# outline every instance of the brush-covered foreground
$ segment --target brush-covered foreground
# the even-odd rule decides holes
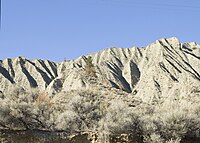
[[[160,99],[151,103],[146,103],[130,94],[128,94],[122,91],[114,89],[107,89],[101,90],[97,88],[85,90],[58,93],[58,94],[50,97],[47,93],[36,90],[26,91],[20,88],[15,87],[9,94],[1,95],[0,102],[0,126],[1,130],[34,130],[58,132],[64,132],[68,136],[84,133],[88,133],[88,139],[92,142],[118,142],[129,142],[138,143],[142,142],[149,143],[174,143],[187,142],[188,139],[193,140],[190,142],[199,142],[200,130],[200,97],[196,96],[185,95],[185,97],[177,95],[178,96]]]

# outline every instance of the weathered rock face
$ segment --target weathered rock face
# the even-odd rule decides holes
[[[190,43],[186,44],[181,44],[175,37],[170,39],[162,39],[157,41],[146,48],[146,52],[144,52],[144,57],[139,64],[139,68],[141,72],[141,77],[139,81],[134,89],[135,92],[137,92],[136,96],[142,96],[146,100],[151,100],[158,99],[164,96],[170,96],[173,98],[180,95],[183,96],[189,96],[194,91],[199,94],[198,89],[200,85],[200,59],[198,55],[196,50],[200,49],[200,45],[194,44],[194,45]]]
[[[45,90],[47,87],[51,82],[51,81],[57,77],[57,66],[55,63],[48,61],[37,60],[31,61],[21,57],[19,57],[15,59],[8,59],[1,61],[0,62],[0,74],[0,90],[4,92],[7,91],[9,91],[9,87],[16,85],[21,86],[27,89],[32,88],[40,87],[42,90]]]
[[[14,85],[21,86],[26,89],[33,88],[39,88],[47,91],[50,93],[54,93],[62,91],[76,90],[82,88],[91,88],[94,86],[99,85],[111,88],[111,87],[121,89],[136,96],[142,97],[145,101],[150,101],[158,99],[164,96],[176,97],[176,95],[188,96],[196,94],[200,94],[200,46],[193,42],[184,44],[179,42],[177,38],[170,38],[168,39],[161,39],[144,48],[110,48],[99,52],[95,54],[90,55],[93,59],[93,64],[95,65],[97,78],[95,79],[90,79],[90,77],[85,76],[84,70],[85,60],[84,56],[77,59],[60,63],[56,63],[48,61],[36,60],[31,61],[21,57],[14,59],[6,59],[0,62],[0,90],[3,92],[8,92],[10,87]]]

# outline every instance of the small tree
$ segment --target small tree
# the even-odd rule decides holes
[[[91,56],[90,55],[87,59],[86,57],[85,64],[86,62],[84,69],[87,76],[89,76],[96,77],[96,73],[94,65],[92,62],[93,60]]]

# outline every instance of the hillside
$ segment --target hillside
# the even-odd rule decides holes
[[[0,141],[7,142],[28,142],[23,139],[33,142],[67,142],[110,143],[122,142],[127,143],[199,143],[200,137],[200,50],[200,46],[194,42],[188,43],[180,43],[177,38],[170,38],[166,39],[160,39],[144,48],[110,48],[91,55],[83,56],[77,59],[57,63],[46,60],[29,60],[23,57],[19,57],[14,59],[7,59],[0,61]],[[93,71],[93,74],[87,74]]]
[[[56,94],[57,92],[74,90],[79,89],[87,89],[93,86],[100,86],[108,88],[116,88],[135,95],[142,98],[145,101],[150,101],[157,100],[162,97],[169,96],[173,96],[178,94],[183,95],[200,94],[200,46],[194,42],[188,43],[180,43],[177,38],[169,38],[165,39],[160,39],[146,47],[140,48],[135,47],[129,48],[109,48],[94,54],[80,57],[80,58],[59,63],[52,62],[47,60],[29,60],[23,57],[18,57],[14,59],[6,59],[0,61],[0,90],[4,93],[8,92],[12,86],[19,86],[25,89],[38,88],[43,91],[46,91],[50,94]],[[93,57],[93,63],[95,66],[97,78],[95,83],[88,79],[84,74],[85,59],[89,56]]]

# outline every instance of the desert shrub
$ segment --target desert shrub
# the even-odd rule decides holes
[[[36,90],[25,91],[23,88],[16,87],[2,98],[0,98],[0,129],[37,129],[58,131],[65,131],[71,134],[78,132],[87,131],[98,132],[98,137],[101,143],[102,142],[108,141],[111,136],[123,134],[132,135],[138,135],[143,137],[143,141],[147,143],[179,143],[184,138],[196,135],[200,128],[200,100],[198,96],[191,98],[184,97],[182,98],[169,98],[161,99],[157,103],[151,104],[137,101],[131,96],[116,95],[120,92],[112,92],[111,90],[105,91],[100,91],[93,89],[65,92],[61,92],[51,97],[46,93]],[[136,106],[132,105],[136,104]]]
[[[194,112],[196,108],[192,105],[196,105],[193,103],[194,102],[187,99],[181,99],[177,100],[165,99],[165,101],[156,105],[153,111],[154,112],[146,112],[142,117],[141,115],[139,119],[140,121],[141,134],[144,136],[144,140],[147,142],[157,142],[156,140],[170,141],[171,139],[171,142],[179,142],[184,138],[193,135],[199,128],[199,115],[198,115]],[[151,106],[152,108],[152,105],[148,105]]]
[[[84,70],[85,70],[85,74],[88,76],[96,77],[96,72],[94,64],[91,62],[93,61],[91,56],[88,56],[85,61],[85,65]]]
[[[84,128],[83,125],[83,123],[79,116],[73,111],[69,110],[67,110],[58,115],[56,120],[55,123],[55,129],[60,130],[66,131],[70,133],[72,133],[80,131],[80,129]]]
[[[95,100],[89,96],[86,95],[84,96],[77,95],[71,99],[69,104],[69,108],[73,111],[78,115],[85,125],[85,129],[89,130],[93,130],[97,124],[98,121],[100,120],[101,116],[99,108],[99,101],[97,100]]]
[[[163,143],[164,141],[164,140],[161,136],[160,134],[153,133],[147,136],[144,136],[143,142],[144,141],[146,143]]]
[[[159,108],[158,106],[157,110],[159,114],[162,118],[161,117],[159,121],[161,122],[160,128],[164,136],[169,139],[170,138],[174,139],[181,138],[186,137],[184,136],[189,136],[194,133],[197,129],[198,128],[199,130],[199,123],[200,123],[198,119],[200,117],[195,113],[194,112],[194,106],[193,101],[185,100],[187,99],[173,100],[173,101],[166,99],[165,103]]]
[[[29,113],[31,106],[32,105],[28,104],[32,99],[30,96],[30,98],[26,96],[26,93],[24,89],[17,87],[13,88],[13,90],[10,90],[10,93],[5,95],[5,98],[2,100],[1,101],[3,106],[1,108],[1,114],[5,116],[1,116],[1,124],[2,126],[6,126],[8,128],[28,128],[28,121],[26,122],[25,123],[24,118],[29,117]]]
[[[115,101],[111,101],[111,102],[108,108],[107,107],[107,111],[106,113],[102,119],[107,126],[108,128],[110,133],[116,133],[116,134],[125,132],[125,128],[122,127],[127,123],[132,121],[131,120],[131,119],[129,115],[130,113],[130,111],[127,104],[126,105],[123,101],[119,101],[113,100]]]
[[[1,104],[0,109],[0,128],[4,128],[8,129],[11,127],[8,125],[11,119],[12,118],[8,116],[10,112],[10,110],[8,106],[5,104],[7,104],[4,100],[0,99],[0,106]]]
[[[102,142],[105,142],[110,136],[123,134],[123,133],[136,135],[137,133],[136,129],[137,131],[138,116],[135,114],[133,109],[128,106],[125,102],[118,99],[114,99],[116,100],[112,100],[109,102],[105,112],[104,113],[100,121],[99,122],[99,127],[98,129],[99,133],[99,137]]]
[[[171,139],[165,142],[168,143],[180,143],[181,141],[181,139],[179,138],[175,139]]]
[[[199,49],[196,47],[192,47],[192,51],[193,50]]]
[[[74,91],[66,93],[63,93],[59,95],[54,97],[52,100],[55,105],[54,108],[55,109],[54,113],[59,110],[60,111],[56,119],[55,126],[56,129],[63,130],[68,130],[68,129],[74,132],[89,131],[95,131],[98,125],[99,124],[97,124],[101,117],[100,106],[99,107],[100,102],[99,97],[98,95],[94,93],[89,91],[83,90],[84,91],[74,92]]]
[[[36,90],[32,90],[28,92],[23,89],[18,87],[11,90],[9,94],[6,94],[5,98],[1,101],[3,106],[1,108],[1,115],[3,116],[0,117],[1,125],[2,127],[6,127],[12,129],[44,129],[49,127],[48,122],[48,121],[50,117],[51,109],[48,103],[43,101],[39,104],[39,102],[38,97],[42,97],[41,96],[37,94],[41,93]]]

